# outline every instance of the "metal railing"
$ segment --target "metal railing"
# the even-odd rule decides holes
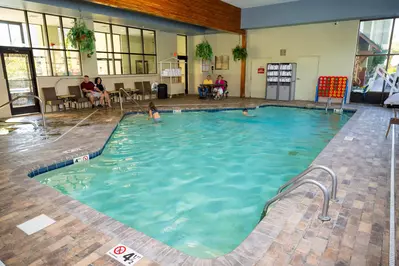
[[[140,105],[132,96],[132,95],[128,93],[125,89],[121,88],[120,87],[118,92],[119,94],[119,99],[121,111],[123,111],[123,110],[122,93],[120,92],[124,92],[126,95],[126,96],[130,97],[130,100],[136,104],[143,113],[147,113],[146,112]]]
[[[332,101],[331,97],[329,97],[326,102],[325,112],[328,113],[328,108],[331,107]]]
[[[280,194],[283,190],[303,177],[309,173],[313,171],[318,169],[326,171],[331,177],[332,181],[331,196],[331,200],[333,201],[337,201],[337,196],[336,198],[337,190],[337,179],[336,175],[330,168],[320,165],[311,165],[301,173],[286,183],[284,184],[279,188],[277,193]]]
[[[395,125],[393,125],[392,130],[392,135],[391,158],[390,181],[390,218],[389,241],[389,266],[394,266],[396,262],[396,228],[395,205],[395,136]]]
[[[43,101],[40,97],[33,95],[21,95],[23,96],[18,96],[15,98],[4,104],[0,106],[0,109],[6,106],[6,105],[10,105],[13,102],[21,98],[32,98],[36,99],[40,102],[40,106],[42,118],[43,124],[43,128],[46,129],[46,123],[44,113],[45,109],[44,108]]]
[[[268,201],[266,203],[263,209],[259,223],[266,216],[269,206],[276,201],[282,198],[299,187],[305,184],[313,184],[320,188],[320,189],[323,193],[324,198],[322,212],[318,217],[321,221],[328,221],[331,219],[328,215],[328,212],[330,196],[328,191],[326,187],[317,181],[316,181],[312,179],[304,179],[300,181],[295,183],[290,187],[286,190],[278,194],[274,197]]]

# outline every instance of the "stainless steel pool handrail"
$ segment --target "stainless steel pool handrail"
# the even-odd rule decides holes
[[[332,181],[331,196],[331,200],[333,201],[337,201],[337,196],[336,198],[337,190],[337,177],[335,173],[329,168],[325,166],[319,165],[310,165],[309,167],[292,179],[281,186],[278,190],[277,194],[281,193],[282,191],[290,185],[296,182],[303,177],[309,173],[313,171],[318,169],[326,171],[331,177]]]
[[[312,179],[304,179],[300,181],[295,183],[290,187],[286,190],[278,194],[274,197],[268,201],[266,203],[263,209],[259,222],[261,222],[264,217],[266,216],[269,206],[276,201],[284,197],[299,187],[305,184],[313,184],[320,188],[320,189],[323,193],[323,199],[324,197],[322,212],[318,217],[321,221],[328,221],[332,219],[328,216],[329,203],[330,197],[329,192],[326,187],[317,181],[316,181]]]
[[[10,105],[10,104],[18,99],[23,98],[33,98],[39,100],[43,124],[43,128],[46,129],[46,123],[44,113],[45,109],[44,111],[43,101],[40,97],[33,95],[20,95],[22,96],[17,96],[17,97],[7,102],[0,106],[0,109],[6,106],[6,105]]]
[[[121,111],[123,111],[122,95],[121,92],[124,92],[129,98],[130,96],[131,101],[135,103],[144,114],[145,112],[137,101],[133,98],[131,94],[128,93],[125,89],[121,88],[120,87],[118,92],[119,94],[119,99]]]

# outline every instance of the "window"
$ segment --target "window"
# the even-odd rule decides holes
[[[399,18],[397,18],[395,19],[393,35],[391,46],[391,53],[394,54],[394,53],[399,54]]]
[[[37,76],[53,76],[76,75],[81,75],[81,69],[80,54],[78,50],[71,47],[66,40],[68,32],[74,25],[75,19],[39,13],[4,8],[0,8],[0,12],[2,16],[0,20],[0,46],[31,47]]]
[[[56,76],[81,75],[81,69],[80,54],[78,50],[71,47],[71,45],[66,41],[69,30],[73,27],[75,19],[32,12],[27,12],[27,16],[34,59],[37,76]]]
[[[99,75],[107,75],[136,74],[157,74],[157,60],[156,55],[155,32],[153,31],[103,23],[95,22],[94,27],[96,40],[97,62],[98,71]]]
[[[229,68],[229,57],[228,55],[224,55],[222,56],[215,56],[215,70],[228,70]]]
[[[377,66],[381,66],[390,74],[396,72],[396,68],[399,63],[399,18],[394,19],[386,19],[365,21],[361,21],[359,29],[357,54],[355,60],[355,64],[354,68],[352,90],[357,91],[363,91],[370,79],[374,77]],[[377,79],[372,83],[372,87],[366,89],[371,92],[386,92],[390,89],[385,88],[385,82],[381,77],[377,76]]]
[[[381,20],[363,21],[360,23],[358,43],[358,54],[370,55],[371,54],[385,54],[388,52],[393,23],[393,19],[384,19],[386,20]]]
[[[29,47],[26,24],[25,15],[24,11],[10,9],[0,8],[0,13],[2,14],[0,22],[0,46],[8,46],[25,47]]]
[[[177,55],[180,56],[187,56],[187,49],[186,45],[187,41],[187,37],[182,35],[177,35]]]

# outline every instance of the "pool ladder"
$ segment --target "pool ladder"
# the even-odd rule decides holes
[[[278,190],[277,195],[265,203],[259,222],[266,216],[269,206],[276,201],[284,197],[299,187],[305,184],[311,184],[315,185],[320,188],[323,194],[323,204],[322,213],[317,217],[322,221],[328,221],[331,219],[328,215],[328,211],[330,198],[330,194],[326,187],[319,182],[315,180],[308,178],[300,180],[304,176],[313,171],[318,169],[326,171],[330,176],[332,180],[331,195],[332,195],[331,200],[333,201],[337,201],[336,192],[337,194],[337,179],[336,175],[330,168],[320,165],[310,165],[309,167],[292,179],[286,183],[281,186]]]

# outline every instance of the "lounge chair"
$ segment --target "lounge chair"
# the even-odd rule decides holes
[[[53,112],[53,107],[54,105],[57,106],[57,110],[60,111],[60,105],[63,105],[63,110],[65,110],[64,100],[58,99],[56,94],[55,87],[44,87],[43,89],[42,87],[43,97],[44,95],[45,106],[49,105],[51,108],[51,112]]]
[[[81,109],[85,104],[90,101],[86,97],[82,97],[81,90],[79,86],[68,86],[69,93],[72,95],[76,95],[75,96],[72,100],[72,101],[75,105],[75,107],[77,110],[79,105]]]

